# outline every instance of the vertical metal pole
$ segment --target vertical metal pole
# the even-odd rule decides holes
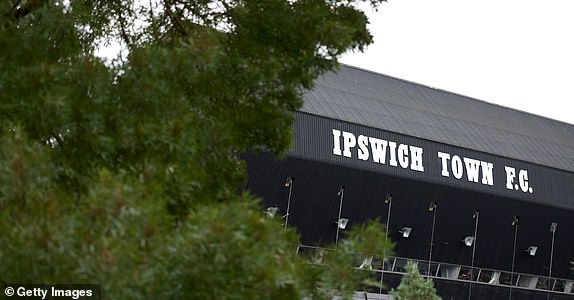
[[[434,243],[434,237],[435,223],[436,213],[437,203],[435,202],[429,206],[429,210],[433,212],[433,222],[432,227],[431,238],[429,254],[428,268],[427,273],[427,277],[430,277],[430,273],[432,256],[432,251]]]
[[[385,202],[388,202],[389,206],[387,216],[385,232],[385,245],[387,241],[389,227],[390,221],[391,210],[392,200],[392,196],[391,194],[387,194],[385,198]],[[383,282],[384,270],[386,255],[386,249],[385,247],[385,251],[383,254],[383,259],[381,268],[380,289],[379,293],[382,294]]]
[[[288,177],[286,182],[285,185],[288,185],[289,189],[289,192],[287,209],[285,217],[285,225],[284,223],[285,230],[287,230],[289,214],[290,212],[290,206],[292,191],[293,181],[294,177]]]
[[[553,253],[555,237],[555,233],[557,228],[557,223],[553,222],[551,225],[550,230],[552,233],[551,253],[550,258],[550,262],[548,280],[549,290],[547,295],[547,299],[551,298],[550,297],[550,292],[553,288],[554,287],[550,286],[550,282],[551,278],[553,261]]]
[[[519,223],[520,216],[515,216],[514,215],[512,224],[515,228],[514,240],[513,247],[513,252],[511,270],[511,278],[510,287],[509,300],[512,298],[512,290],[514,274],[515,255],[516,251],[516,246],[517,234]]]
[[[475,220],[475,225],[474,236],[473,247],[471,263],[471,270],[470,277],[469,290],[468,299],[470,300],[471,298],[471,294],[472,284],[474,272],[474,267],[475,251],[477,240],[477,231],[479,219],[479,210],[476,210],[474,214],[473,213],[473,217]]]
[[[344,192],[344,186],[341,186],[338,193],[340,196],[340,201],[339,212],[337,222],[336,241],[336,246],[338,246],[338,244],[340,225],[341,215],[342,207]]]

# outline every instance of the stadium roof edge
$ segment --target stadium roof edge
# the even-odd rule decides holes
[[[444,89],[431,86],[406,79],[382,73],[378,73],[374,71],[350,65],[340,63],[341,67],[354,69],[370,73],[376,76],[380,76],[395,80],[403,81],[403,82],[434,90],[445,93],[451,94],[455,96],[461,97],[483,103],[487,105],[490,105],[505,109],[507,109],[521,113],[527,114],[532,116],[549,120],[554,122],[558,122],[570,126],[574,128],[574,124],[570,123],[534,113],[525,111],[515,108],[495,103],[490,102],[486,100],[462,94]]]
[[[313,89],[304,95],[305,102],[301,111],[327,117],[346,121],[448,144],[535,163],[572,172],[574,172],[574,125],[545,117],[417,83],[343,64],[337,71],[324,74],[317,80]]]

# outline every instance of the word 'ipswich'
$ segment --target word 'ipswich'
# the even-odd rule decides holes
[[[424,172],[423,159],[423,149],[415,146],[403,144],[397,144],[396,142],[360,135],[356,138],[353,133],[332,129],[334,141],[333,154],[339,156],[352,157],[351,149],[358,146],[357,153],[357,158],[366,162],[371,156],[374,163],[387,164],[396,168],[399,164],[404,169],[409,168],[416,171]],[[343,141],[343,147],[341,150],[341,134]]]

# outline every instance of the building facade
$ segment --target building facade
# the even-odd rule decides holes
[[[335,242],[351,226],[376,218],[388,225],[389,238],[396,242],[395,255],[383,265],[376,258],[363,267],[372,268],[375,276],[384,275],[383,280],[388,288],[398,285],[407,260],[417,261],[422,274],[433,277],[439,294],[445,299],[525,299],[574,299],[574,274],[571,269],[574,258],[574,125],[561,122],[379,74],[343,65],[338,72],[329,73],[318,79],[315,88],[305,95],[305,106],[295,114],[293,148],[283,160],[264,152],[246,154],[249,178],[248,189],[264,198],[265,207],[278,207],[301,236],[302,249],[311,249]],[[294,182],[286,188],[284,179],[292,177]],[[339,226],[343,218],[347,223],[345,229]]]

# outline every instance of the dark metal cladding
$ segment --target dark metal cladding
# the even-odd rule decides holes
[[[570,171],[574,171],[574,125],[531,114],[418,84],[348,66],[342,65],[338,71],[328,73],[317,80],[313,90],[305,94],[304,112],[360,124],[439,142]]]
[[[548,277],[552,250],[552,277],[573,280],[570,261],[574,260],[574,125],[545,118],[344,65],[338,72],[325,74],[306,95],[304,108],[295,114],[293,148],[282,161],[267,153],[246,153],[241,156],[247,160],[248,182],[246,189],[263,198],[262,207],[276,206],[285,215],[290,189],[285,186],[285,178],[292,177],[289,225],[296,227],[305,245],[327,245],[335,243],[340,203],[339,186],[345,186],[340,217],[349,219],[349,227],[376,218],[389,225],[389,237],[396,242],[395,252],[398,257],[428,261],[432,234],[433,238],[432,262],[471,266],[472,248],[464,245],[463,239],[474,234],[476,224],[473,215],[479,209],[480,215],[475,242],[474,267],[509,272],[515,255],[514,272]],[[437,279],[435,285],[443,299],[468,299],[468,284],[457,280]],[[473,288],[473,299],[507,299],[510,294],[510,288],[500,285],[475,284]],[[542,299],[549,294],[540,291],[516,288],[512,293],[514,299]],[[391,287],[398,285],[400,274],[385,275],[385,283]],[[392,194],[392,212],[387,221],[388,206],[383,202],[387,193]],[[398,231],[404,227],[412,227],[411,235],[404,239]],[[377,151],[376,139],[389,143],[385,151]],[[551,299],[572,299],[572,295],[553,293]],[[537,251],[534,256],[526,254],[525,249],[536,245]],[[518,228],[512,225],[513,216],[521,216]],[[386,154],[385,159],[374,160],[374,152]],[[553,222],[559,224],[554,236],[550,229]],[[431,213],[427,207],[435,201],[436,209]],[[375,144],[364,143],[370,136]],[[433,233],[433,216],[437,216]],[[346,235],[343,229],[338,236]]]
[[[429,203],[437,202],[433,255],[433,261],[470,266],[472,249],[462,244],[462,238],[473,234],[475,222],[472,216],[476,209],[480,209],[480,221],[478,228],[475,263],[476,267],[500,270],[511,270],[514,228],[511,224],[513,215],[521,215],[517,238],[516,249],[515,272],[540,275],[547,275],[551,248],[551,233],[549,229],[552,222],[560,224],[555,236],[553,276],[564,278],[574,278],[574,274],[569,269],[574,253],[574,242],[572,231],[574,227],[573,211],[486,193],[371,172],[363,170],[290,157],[280,160],[267,153],[254,154],[250,153],[243,156],[247,161],[249,178],[247,188],[264,199],[263,207],[278,206],[284,215],[286,211],[289,189],[284,187],[285,179],[289,176],[295,177],[290,208],[289,224],[297,228],[303,243],[309,245],[325,245],[334,243],[339,204],[338,187],[344,184],[345,190],[342,208],[342,217],[348,218],[351,226],[372,219],[378,218],[386,224],[387,208],[383,201],[386,193],[394,195],[389,230],[391,239],[397,242],[395,250],[397,256],[423,260],[428,259],[432,220],[432,215],[428,210]],[[402,238],[398,232],[404,225],[413,228],[409,239]],[[539,247],[536,256],[527,256],[525,250],[532,245]]]
[[[574,210],[574,173],[517,160],[510,159],[485,153],[426,140],[351,123],[303,113],[296,113],[296,119],[294,123],[294,145],[291,156],[357,168],[392,175],[459,187],[477,191],[495,194]],[[390,150],[387,151],[385,164],[374,162],[373,154],[369,146],[369,157],[365,161],[358,159],[358,145],[351,149],[351,157],[333,154],[334,142],[333,129],[352,133],[357,137],[362,135],[381,139],[422,148],[424,172],[416,171],[398,166],[389,165]],[[447,165],[449,177],[442,176],[441,172],[443,168],[442,159],[438,157],[438,152],[448,153],[452,156],[456,155],[462,159],[467,158],[492,163],[492,185],[482,184],[482,170],[479,170],[478,182],[470,181],[466,169],[460,179],[456,179],[452,170],[452,158]],[[518,174],[520,170],[525,170],[528,177],[527,183],[528,188],[524,193],[519,186]],[[516,173],[513,179],[512,190],[506,187],[508,176],[504,167],[512,167]],[[340,148],[343,148],[343,139],[340,137]]]

